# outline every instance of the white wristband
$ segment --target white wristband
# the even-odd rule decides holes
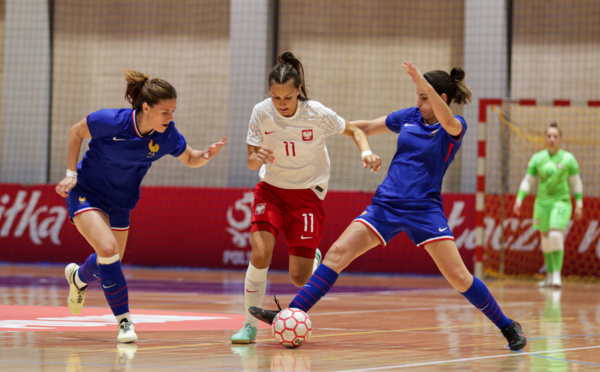
[[[368,150],[361,152],[361,156],[362,160],[364,160],[366,156],[371,155],[372,155],[372,151]]]
[[[77,178],[77,171],[74,171],[67,169],[66,173],[66,177]]]

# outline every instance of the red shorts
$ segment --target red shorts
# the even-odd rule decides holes
[[[276,236],[282,232],[289,248],[290,255],[314,259],[316,249],[322,236],[324,217],[323,201],[310,189],[282,189],[264,182],[259,182],[255,188],[252,221],[252,232],[259,231],[270,231]]]

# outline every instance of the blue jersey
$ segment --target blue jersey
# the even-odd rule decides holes
[[[426,125],[417,106],[400,110],[389,114],[386,119],[386,124],[389,129],[398,134],[397,149],[389,168],[388,174],[377,190],[373,202],[432,200],[441,204],[441,197],[442,181],[447,169],[461,145],[467,126],[463,117],[455,115],[462,125],[463,129],[459,137],[454,138],[447,133],[440,123]]]
[[[187,146],[185,138],[178,131],[172,121],[164,133],[154,131],[142,136],[138,128],[135,117],[136,111],[131,109],[103,109],[92,113],[87,116],[87,124],[92,137],[88,149],[78,167],[77,187],[81,187],[89,193],[93,193],[95,197],[113,206],[126,209],[133,209],[140,197],[140,185],[145,175],[153,162],[168,154],[178,157],[184,152]]]

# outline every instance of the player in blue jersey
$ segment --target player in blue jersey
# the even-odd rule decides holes
[[[65,267],[65,274],[70,286],[68,305],[71,312],[76,315],[81,312],[88,284],[100,280],[105,297],[119,324],[117,340],[121,342],[134,342],[138,339],[129,311],[127,284],[121,266],[121,260],[125,250],[130,222],[130,212],[136,205],[140,197],[140,184],[153,162],[168,154],[177,157],[186,166],[196,168],[207,164],[226,143],[226,138],[209,146],[206,151],[194,150],[188,145],[184,136],[179,133],[173,121],[173,113],[176,107],[177,94],[175,88],[164,79],[151,79],[144,73],[125,70],[127,84],[125,99],[133,105],[131,109],[105,109],[93,112],[72,127],[69,135],[66,177],[56,186],[56,192],[66,198],[71,221],[95,251],[80,268],[75,262]],[[81,162],[77,164],[83,138],[92,138]]]
[[[331,289],[342,270],[358,257],[375,247],[384,246],[394,237],[404,231],[417,246],[423,247],[431,256],[441,272],[452,286],[488,317],[501,331],[507,340],[510,350],[519,350],[526,346],[526,339],[519,324],[505,316],[486,286],[468,271],[462,260],[444,214],[441,196],[442,182],[444,175],[460,146],[467,128],[464,118],[453,114],[449,106],[451,102],[464,105],[470,101],[471,93],[463,81],[465,75],[463,69],[455,68],[449,73],[437,70],[422,75],[410,61],[402,65],[416,84],[417,106],[400,110],[374,120],[351,122],[357,127],[363,130],[368,136],[391,132],[398,133],[397,149],[386,176],[366,210],[351,223],[328,251],[323,261],[289,306],[308,311]],[[271,324],[277,312],[254,307],[248,310],[260,320]]]

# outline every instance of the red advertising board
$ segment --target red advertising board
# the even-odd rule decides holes
[[[246,269],[250,255],[250,221],[253,196],[252,189],[227,188],[149,187],[143,187],[141,200],[131,216],[131,225],[124,263],[145,266]],[[64,199],[54,192],[54,185],[37,185],[31,186],[0,184],[0,262],[54,262],[58,263],[81,262],[93,251],[69,221]],[[440,274],[425,250],[417,247],[402,233],[385,247],[375,248],[351,264],[346,271],[372,273]],[[372,194],[360,192],[330,191],[325,202],[325,233],[319,245],[324,253],[346,227],[370,202]],[[444,194],[443,199],[450,226],[467,267],[472,271],[475,243],[475,194]],[[523,254],[538,255],[526,269],[525,274],[535,273],[541,266],[541,254],[536,239],[526,227],[532,223],[525,219],[508,222],[508,226],[522,226],[506,236],[513,237],[508,247],[516,260]],[[587,220],[584,225],[570,229],[568,250],[584,250],[585,260],[590,254],[597,260],[600,253],[598,246],[598,220]],[[496,245],[499,216],[487,216],[486,221],[486,235],[489,247],[485,255],[492,258]],[[288,270],[288,252],[282,237],[279,237],[270,269]],[[571,262],[577,258],[568,258],[565,263]],[[598,208],[597,198],[586,203],[595,202]],[[522,243],[527,249],[518,249]],[[577,242],[585,241],[584,246]]]
[[[545,271],[544,262],[540,247],[540,239],[538,231],[532,228],[532,221],[534,196],[529,195],[524,201],[520,218],[513,214],[512,209],[515,199],[515,195],[508,195],[503,199],[496,195],[488,195],[486,199],[485,234],[486,240],[484,262],[486,269],[496,273],[499,269],[502,255],[504,255],[504,273],[508,275],[531,275]],[[579,221],[571,220],[566,230],[564,263],[562,273],[567,276],[594,277],[600,277],[600,230],[599,226],[600,214],[600,198],[584,197],[583,218]]]

